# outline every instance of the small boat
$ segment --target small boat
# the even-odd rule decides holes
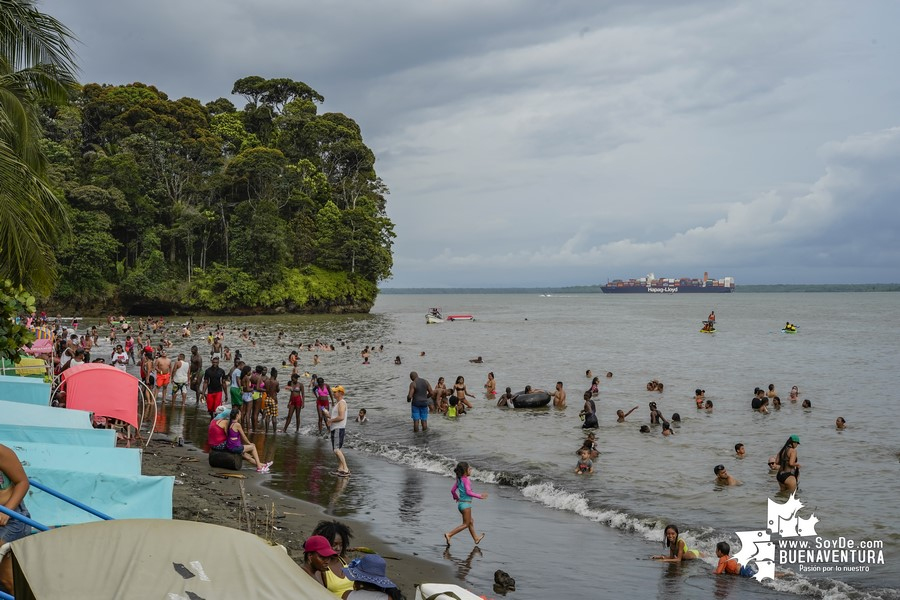
[[[791,334],[796,334],[798,330],[796,328],[792,329],[783,328],[781,331],[782,333]]]
[[[441,309],[438,307],[431,307],[426,315],[426,324],[431,324],[442,323],[444,320],[441,313]]]
[[[523,391],[514,395],[514,397],[512,401],[515,408],[536,408],[545,406],[550,403],[551,397],[546,391],[526,393]]]
[[[470,314],[456,314],[452,315],[447,315],[446,320],[451,322],[454,321],[474,321],[474,316]]]
[[[698,330],[702,333],[707,333],[711,334],[716,332],[716,329],[714,328],[712,329],[704,329]]]

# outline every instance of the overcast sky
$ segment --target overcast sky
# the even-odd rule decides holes
[[[463,0],[177,0],[45,0],[37,6],[61,20],[77,34],[81,81],[120,84],[139,81],[156,86],[173,98],[191,96],[205,102],[228,95],[235,80],[245,76],[286,77],[305,82],[327,98],[319,112],[343,112],[357,121],[377,158],[376,169],[390,189],[387,212],[395,224],[394,275],[384,287],[540,286],[587,285],[654,272],[658,276],[734,276],[737,284],[900,282],[900,35],[900,3],[894,1],[666,0],[589,1]]]

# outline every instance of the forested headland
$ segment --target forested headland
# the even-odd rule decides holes
[[[242,109],[223,97],[205,104],[193,98],[173,99],[149,84],[112,85],[88,84],[74,88],[67,103],[41,105],[42,147],[48,161],[48,184],[61,203],[69,228],[53,246],[58,278],[47,303],[53,310],[163,314],[178,312],[244,313],[291,312],[368,312],[377,294],[377,283],[391,276],[393,225],[385,214],[387,188],[375,172],[375,156],[363,141],[360,126],[343,113],[318,113],[324,97],[301,81],[250,76],[236,81],[230,91],[247,102]]]

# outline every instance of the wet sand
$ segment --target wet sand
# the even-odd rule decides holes
[[[181,448],[168,439],[155,436],[144,452],[142,470],[144,475],[171,475],[177,478],[173,493],[173,518],[210,523],[249,531],[283,546],[299,565],[303,559],[302,544],[320,520],[334,518],[327,515],[322,507],[290,497],[262,486],[269,478],[248,467],[239,472],[247,479],[217,477],[216,473],[235,473],[209,467],[207,454],[188,442]],[[447,566],[407,554],[373,536],[369,527],[362,522],[339,518],[353,530],[352,545],[369,548],[388,558],[388,575],[410,599],[414,597],[416,583],[437,581],[450,582],[454,580],[452,570]]]

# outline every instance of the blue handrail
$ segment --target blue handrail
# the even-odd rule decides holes
[[[9,517],[14,518],[40,531],[46,531],[50,528],[25,516],[15,511],[9,509],[2,505],[0,505],[0,512],[8,515]]]
[[[72,498],[67,496],[32,479],[29,479],[29,483],[34,487],[86,511],[104,520],[114,520],[113,517],[107,515]]]

